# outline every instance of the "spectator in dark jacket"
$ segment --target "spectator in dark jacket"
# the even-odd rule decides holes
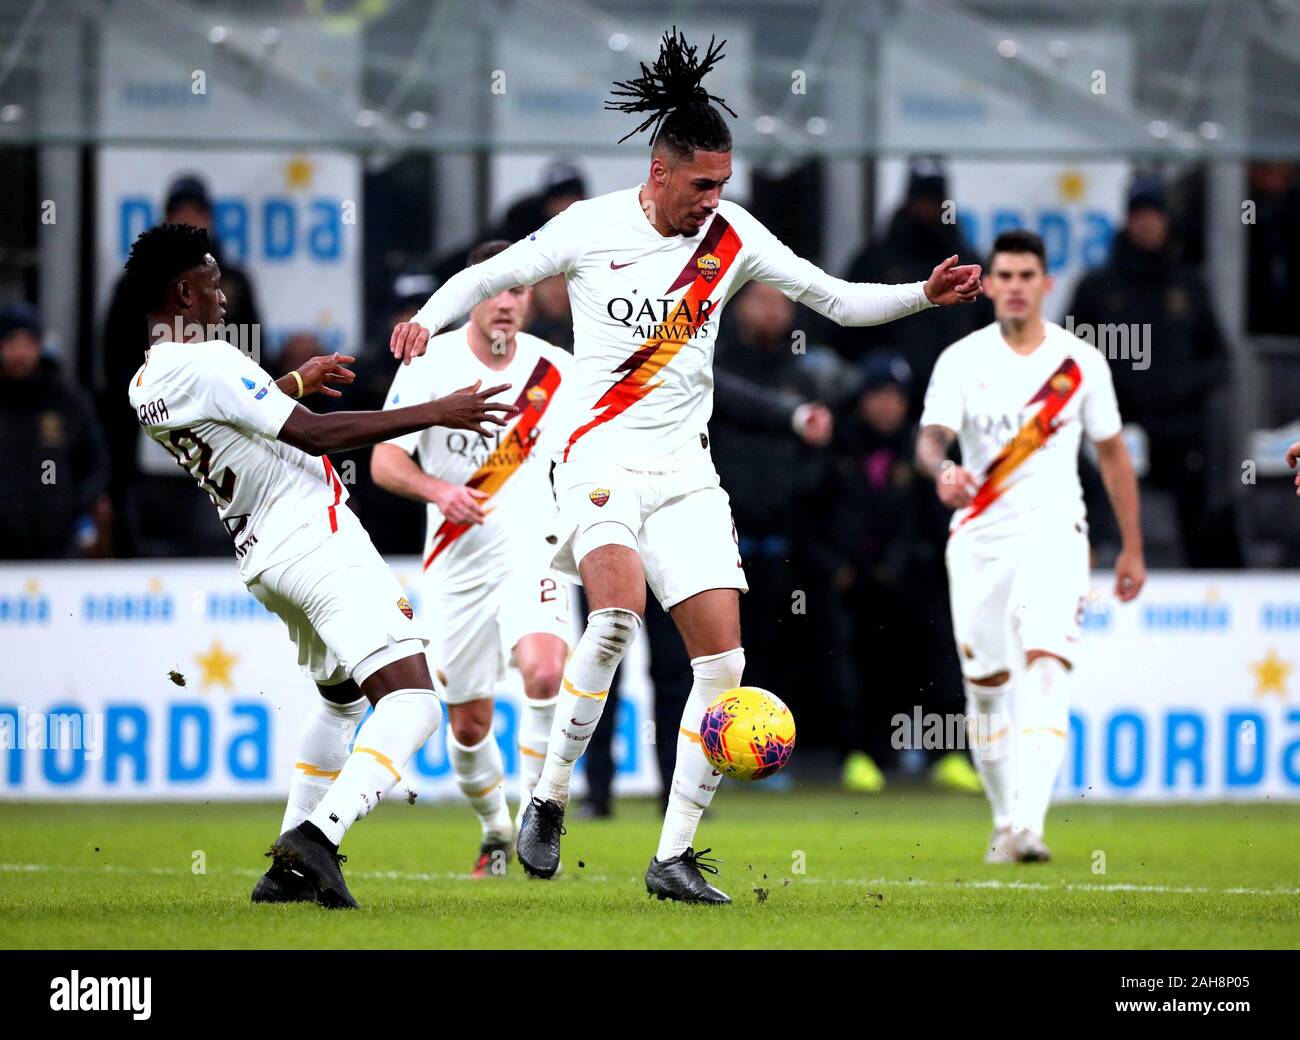
[[[134,539],[125,519],[131,514],[126,507],[127,493],[139,476],[136,460],[140,426],[126,401],[127,383],[142,363],[144,353],[150,344],[144,307],[133,298],[125,278],[119,278],[113,293],[100,345],[104,385],[97,404],[112,463],[111,495],[116,514],[121,520],[115,533],[120,555],[135,555]],[[199,178],[187,175],[177,178],[170,187],[164,206],[163,223],[182,223],[206,229],[211,237],[213,254],[222,271],[222,290],[227,299],[225,323],[247,328],[261,323],[251,281],[242,268],[224,259],[213,233],[213,207],[207,188]]]
[[[1149,466],[1146,484],[1173,492],[1176,501],[1185,561],[1191,567],[1240,567],[1241,553],[1232,506],[1212,503],[1210,432],[1213,426],[1212,393],[1227,383],[1229,372],[1227,348],[1210,303],[1208,290],[1199,274],[1178,261],[1169,245],[1170,216],[1163,187],[1157,180],[1141,179],[1130,190],[1126,228],[1115,237],[1108,263],[1086,275],[1078,285],[1070,313],[1075,330],[1088,337],[1109,356],[1119,408],[1125,420],[1142,426],[1148,438]],[[1112,349],[1104,342],[1114,328],[1124,329],[1127,339],[1111,338]],[[1133,345],[1141,341],[1147,345],[1139,352]]]
[[[891,219],[885,233],[853,259],[845,276],[849,281],[899,283],[929,279],[937,260],[956,254],[966,263],[974,259],[974,250],[965,238],[951,208],[944,210],[950,199],[945,173],[934,162],[919,162],[910,169],[905,199]],[[929,309],[908,319],[906,339],[899,345],[913,373],[911,411],[919,417],[921,398],[938,355],[950,344],[992,320],[988,305],[982,300],[970,306]],[[857,360],[869,352],[887,347],[896,333],[886,325],[858,328],[833,328],[834,345],[847,357]]]
[[[0,310],[0,556],[9,559],[61,558],[102,552],[99,524],[107,525],[107,503],[103,496],[108,482],[108,461],[101,432],[88,398],[78,389],[63,380],[55,359],[41,356],[41,324],[34,310],[23,303]]]
[[[1300,185],[1295,164],[1280,162],[1257,162],[1249,165],[1249,199],[1256,208],[1247,229],[1248,245],[1247,323],[1249,331],[1257,334],[1300,335],[1300,309],[1294,304],[1300,293]]]

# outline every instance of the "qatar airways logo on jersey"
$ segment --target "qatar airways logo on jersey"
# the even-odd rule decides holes
[[[522,434],[515,428],[495,432],[491,439],[462,431],[448,431],[445,443],[448,452],[458,456],[480,467],[516,466],[527,459],[540,434],[539,428],[533,426]]]
[[[1038,438],[1030,424],[1039,408],[1018,410],[1014,415],[1006,413],[971,413],[966,420],[974,432],[981,436],[993,437],[1003,446],[1023,438],[1030,442],[1037,443]],[[1051,425],[1053,430],[1059,429],[1068,419],[1056,418]],[[1044,446],[1050,446],[1052,442],[1048,441]]]
[[[616,296],[607,302],[607,313],[613,321],[631,330],[637,339],[691,339],[697,335],[707,337],[706,326],[719,301],[708,299],[693,301],[688,297],[677,300],[666,298],[647,298],[639,300]]]

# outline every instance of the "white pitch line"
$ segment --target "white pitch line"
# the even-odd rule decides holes
[[[790,885],[829,885],[870,888],[875,887],[927,887],[953,889],[1018,890],[1054,892],[1274,896],[1300,896],[1300,888],[1260,888],[1238,887],[1217,889],[1207,887],[1120,883],[1059,883],[982,879],[939,881],[920,878],[895,879],[885,878],[856,879],[804,877],[789,881]],[[0,863],[0,873],[38,873],[55,872],[171,876],[192,874],[188,869],[161,867],[125,867],[109,864],[97,866],[21,863]],[[466,873],[446,872],[357,871],[348,873],[354,879],[428,882],[473,880]],[[221,868],[210,873],[258,878],[262,871],[246,868]],[[609,876],[583,873],[572,879],[601,883],[613,881]],[[783,887],[784,879],[764,879],[770,887]],[[630,877],[622,883],[637,883],[643,879]]]
[[[1280,888],[1270,889],[1239,887],[1220,889],[1206,887],[1121,883],[1058,883],[980,879],[939,881],[917,878],[902,880],[882,878],[866,879],[827,879],[803,877],[799,883],[868,886],[937,887],[961,889],[1024,890],[1058,892],[1106,892],[1129,893],[1229,895],[1293,896],[1300,895],[1300,888]]]

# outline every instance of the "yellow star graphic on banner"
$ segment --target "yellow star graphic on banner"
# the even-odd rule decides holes
[[[306,189],[310,187],[314,176],[315,167],[313,162],[307,157],[303,155],[296,155],[287,162],[284,168],[285,185],[288,190]]]
[[[1278,657],[1274,649],[1270,648],[1263,659],[1250,665],[1256,676],[1257,684],[1255,696],[1260,697],[1274,693],[1286,699],[1288,693],[1286,685],[1287,679],[1294,666],[1289,662]]]
[[[235,655],[227,653],[219,640],[214,640],[211,649],[205,654],[195,654],[194,658],[202,670],[200,684],[206,688],[219,683],[229,689],[234,689],[232,671],[239,658]]]
[[[1085,177],[1081,171],[1072,168],[1062,171],[1058,178],[1058,190],[1061,201],[1067,203],[1079,202],[1085,197],[1087,189]]]

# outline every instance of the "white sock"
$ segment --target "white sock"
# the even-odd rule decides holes
[[[490,728],[484,739],[474,746],[461,745],[450,732],[447,739],[450,762],[459,787],[477,813],[485,837],[490,835],[507,840],[513,835],[513,827],[504,791],[504,767],[500,749]]]
[[[337,846],[354,821],[370,813],[399,779],[406,763],[437,729],[442,717],[441,704],[432,690],[402,689],[388,694],[381,698],[359,734],[354,747],[335,780],[308,819]]]
[[[559,699],[558,695],[547,699],[525,699],[520,725],[519,743],[520,807],[525,806],[531,798],[540,775],[546,755],[549,737]]]
[[[565,666],[564,676],[558,696],[544,764],[533,794],[536,799],[567,804],[573,767],[585,750],[603,711],[615,670],[641,626],[641,618],[633,612],[620,608],[607,608],[589,613],[587,627]]]
[[[337,776],[348,756],[348,746],[357,727],[370,705],[365,696],[346,704],[335,703],[321,696],[315,710],[305,719],[299,734],[297,754],[285,812],[279,834],[286,832],[301,824],[316,807]]]
[[[1068,726],[1070,672],[1059,660],[1052,657],[1041,657],[1034,660],[1024,672],[1018,693],[1017,712],[1019,727],[1019,779],[1013,824],[1017,829],[1026,828],[1042,835],[1053,789],[1065,755]]]
[[[995,827],[1001,829],[1012,825],[1017,779],[1016,745],[1010,680],[999,686],[980,686],[966,680],[966,700],[967,730],[974,765],[982,780],[985,792],[992,808]]]
[[[690,695],[684,709],[677,738],[676,761],[656,858],[661,861],[677,856],[691,846],[704,811],[711,802],[721,780],[703,752],[699,732],[705,710],[717,695],[740,685],[745,659],[743,647],[719,654],[696,658],[691,661],[694,679]]]

